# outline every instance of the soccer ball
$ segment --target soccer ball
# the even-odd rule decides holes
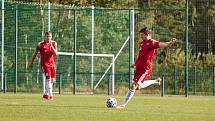
[[[106,105],[108,108],[112,108],[117,106],[117,100],[115,98],[111,97],[109,97],[106,101]]]

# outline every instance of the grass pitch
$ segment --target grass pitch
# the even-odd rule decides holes
[[[141,96],[135,96],[129,103],[126,108],[122,110],[118,110],[114,108],[106,108],[105,102],[108,97],[109,96],[99,95],[55,95],[55,99],[52,101],[46,101],[41,98],[42,95],[36,94],[0,94],[0,121],[215,121],[215,97],[199,97],[201,96],[185,98],[187,97],[173,96],[169,97]],[[114,96],[120,104],[125,96]]]

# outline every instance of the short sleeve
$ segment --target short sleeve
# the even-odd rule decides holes
[[[155,40],[152,40],[152,48],[155,49],[160,48],[160,46],[159,41]]]
[[[39,51],[40,49],[40,42],[36,47],[36,51]]]
[[[53,41],[52,44],[52,45],[56,50],[57,48],[57,42]]]

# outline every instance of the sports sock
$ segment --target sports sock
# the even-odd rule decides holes
[[[48,88],[48,82],[50,81],[46,80],[45,83],[45,94],[43,95],[49,95],[49,88],[48,90],[49,86]]]
[[[52,92],[52,84],[51,79],[46,79],[46,83],[45,81],[46,87],[46,91],[44,91],[48,93],[47,94],[48,96],[52,96],[53,95]]]
[[[126,95],[126,99],[125,97],[123,104],[121,105],[124,106],[124,108],[133,96],[135,92],[134,90],[129,90]]]
[[[144,88],[150,86],[150,85],[158,83],[157,80],[148,80],[144,81],[143,84],[142,82],[140,86],[142,87],[140,88]]]
[[[52,89],[52,81],[50,80],[48,81],[49,89],[49,96],[53,96]]]

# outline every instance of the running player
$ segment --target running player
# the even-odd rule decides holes
[[[38,44],[35,49],[34,53],[33,53],[31,61],[30,61],[28,66],[29,70],[31,67],[32,69],[33,63],[36,57],[38,52],[40,53],[40,62],[42,70],[46,78],[45,83],[45,93],[43,94],[43,98],[49,100],[53,100],[53,95],[52,91],[53,87],[53,82],[55,82],[55,72],[56,74],[55,58],[57,55],[58,51],[57,46],[57,42],[53,41],[52,38],[52,32],[46,32],[45,35],[45,39],[38,43]]]

